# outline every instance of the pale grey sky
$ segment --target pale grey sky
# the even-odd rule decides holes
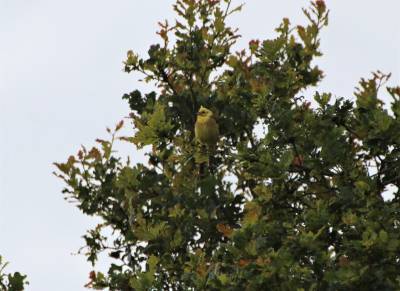
[[[128,106],[121,98],[122,94],[136,89],[151,90],[136,81],[137,77],[122,72],[122,62],[129,48],[144,55],[149,45],[159,40],[155,34],[158,20],[174,18],[171,7],[173,0],[119,0],[115,1],[95,0],[0,0],[0,240],[0,254],[11,262],[9,270],[18,270],[27,274],[31,283],[27,291],[83,291],[91,267],[82,256],[71,256],[83,243],[81,237],[89,227],[95,225],[95,220],[83,215],[72,205],[65,202],[61,193],[62,183],[52,175],[54,161],[64,161],[70,153],[76,153],[80,145],[93,145],[94,138],[106,136],[105,127],[112,126],[128,113]],[[371,71],[378,69],[394,73],[390,84],[400,84],[400,43],[398,19],[399,0],[326,0],[331,11],[330,26],[322,33],[322,50],[326,55],[317,61],[327,76],[317,89],[350,98],[360,77],[368,77]],[[240,28],[243,37],[238,46],[247,46],[248,41],[253,38],[264,39],[270,37],[282,18],[289,17],[294,24],[306,22],[300,10],[309,3],[304,0],[248,0],[243,12],[231,18],[231,24]],[[125,147],[122,154],[130,153],[134,162],[142,156]],[[105,269],[108,264],[100,263],[98,269]]]

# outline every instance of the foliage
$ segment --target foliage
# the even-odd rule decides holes
[[[82,149],[65,163],[56,163],[58,176],[67,184],[64,192],[85,214],[99,216],[105,221],[84,236],[88,260],[94,265],[100,252],[108,251],[110,257],[115,259],[107,274],[92,271],[87,286],[95,289],[128,290],[398,290],[400,283],[399,178],[400,164],[400,87],[387,88],[393,100],[389,111],[379,97],[380,89],[389,76],[377,72],[368,80],[362,79],[355,95],[355,102],[344,98],[333,98],[330,93],[316,93],[312,104],[301,95],[305,89],[318,84],[324,74],[312,61],[319,56],[319,32],[328,22],[328,11],[323,1],[319,0],[303,11],[309,23],[305,26],[292,26],[286,18],[277,29],[275,38],[263,41],[253,40],[246,51],[231,52],[239,33],[225,24],[228,16],[242,8],[231,8],[231,0],[177,0],[174,9],[179,18],[172,27],[167,21],[160,24],[161,43],[151,46],[145,59],[129,50],[125,64],[125,72],[142,72],[145,81],[154,84],[157,90],[144,94],[137,90],[122,97],[129,102],[135,135],[126,137],[119,136],[122,122],[111,132],[111,141],[98,140],[99,148]],[[204,153],[194,141],[194,128],[196,113],[201,106],[212,109],[218,116],[220,138],[213,162],[218,167],[213,171],[199,176],[200,161]],[[147,164],[125,162],[113,153],[114,140],[123,140],[133,144],[138,150],[151,145]],[[385,200],[381,195],[390,188],[395,188],[393,199]],[[112,230],[112,236],[104,235],[107,228]]]
[[[4,270],[8,264],[7,262],[4,262],[2,257],[0,255],[0,290],[9,291],[23,291],[25,286],[29,283],[26,280],[26,275],[22,275],[21,273],[17,272],[16,272],[12,274],[8,274],[4,273]]]

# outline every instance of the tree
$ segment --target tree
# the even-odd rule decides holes
[[[390,109],[385,109],[383,101],[377,95],[389,76],[377,71],[369,80],[362,79],[355,94],[355,102],[342,98],[333,99],[330,93],[315,93],[313,102],[301,95],[304,89],[317,85],[324,74],[312,61],[320,56],[319,37],[321,29],[328,24],[328,11],[323,0],[312,2],[309,9],[303,9],[308,26],[292,26],[287,18],[282,20],[275,38],[263,41],[251,40],[247,50],[232,53],[232,47],[239,36],[236,30],[226,25],[226,19],[242,7],[231,8],[231,0],[177,0],[174,9],[179,18],[175,24],[159,23],[161,43],[150,46],[146,59],[129,50],[125,64],[125,72],[138,72],[144,75],[144,81],[154,84],[156,90],[145,94],[137,90],[122,97],[129,102],[135,133],[131,136],[120,136],[121,122],[110,132],[111,140],[97,140],[99,147],[83,148],[64,163],[56,163],[58,175],[67,185],[63,192],[86,214],[101,217],[103,222],[84,236],[86,244],[84,251],[93,266],[100,252],[108,251],[110,257],[115,259],[107,274],[92,271],[87,288],[117,290],[397,290],[400,286],[399,176],[400,140],[400,87],[388,87],[387,91],[393,98]],[[194,127],[197,111],[202,106],[211,109],[218,118],[220,136],[216,152],[212,155],[194,140]],[[138,150],[148,146],[148,164],[125,162],[113,152],[113,143],[120,140],[132,143]],[[392,199],[382,199],[388,188],[395,189]],[[104,234],[106,228],[113,230],[111,237]],[[212,163],[215,169],[203,166]],[[200,167],[206,170],[200,176]]]
[[[4,273],[4,270],[8,264],[7,262],[3,262],[3,259],[0,255],[0,290],[3,291],[23,291],[25,286],[29,284],[26,280],[27,275],[22,275],[22,274],[18,272],[14,272],[13,274],[9,273]]]

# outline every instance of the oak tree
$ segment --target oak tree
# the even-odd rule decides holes
[[[328,10],[323,0],[314,1],[304,12],[307,26],[293,25],[285,18],[277,28],[275,37],[265,40],[250,40],[248,48],[236,52],[233,47],[240,36],[237,30],[227,25],[227,17],[243,8],[232,6],[231,0],[177,0],[173,8],[177,16],[175,23],[161,22],[159,32],[160,42],[151,46],[144,58],[129,50],[124,66],[126,72],[142,74],[145,81],[154,86],[154,91],[146,92],[136,90],[122,96],[129,104],[134,132],[131,136],[121,136],[122,121],[110,133],[110,139],[97,139],[98,145],[90,149],[83,147],[76,156],[70,156],[66,163],[56,163],[58,176],[66,183],[64,192],[84,214],[100,217],[103,222],[83,236],[86,244],[83,251],[94,266],[100,252],[107,252],[114,261],[106,274],[93,271],[87,286],[95,289],[130,290],[398,290],[400,286],[400,214],[398,189],[400,181],[400,87],[389,87],[385,89],[392,98],[391,104],[385,104],[380,97],[389,76],[377,71],[370,79],[361,79],[354,98],[334,98],[332,94],[315,91],[314,96],[307,96],[323,77],[323,72],[313,61],[322,54],[319,48],[321,29],[328,24]],[[220,135],[216,150],[211,156],[193,139],[196,114],[202,105],[216,114]],[[127,162],[112,149],[115,142],[129,142],[137,149],[147,149],[148,163],[136,163],[134,153]],[[199,168],[212,160],[214,168],[199,175]],[[383,197],[390,188],[393,193],[391,200]]]

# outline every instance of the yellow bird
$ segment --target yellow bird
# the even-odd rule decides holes
[[[197,119],[195,125],[195,136],[198,141],[202,144],[206,145],[210,151],[215,149],[217,142],[219,138],[219,129],[214,115],[212,111],[202,106],[201,106],[197,114]]]

